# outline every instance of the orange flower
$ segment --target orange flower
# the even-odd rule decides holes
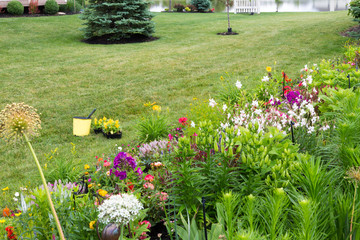
[[[11,216],[11,212],[9,208],[7,208],[7,207],[3,209],[3,216],[6,217],[10,217]]]

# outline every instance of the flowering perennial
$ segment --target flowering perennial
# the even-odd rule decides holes
[[[123,194],[119,195],[114,195],[104,201],[98,208],[99,213],[98,218],[100,222],[105,224],[114,223],[120,225],[129,223],[131,221],[135,220],[138,215],[139,215],[140,211],[143,207],[142,203],[133,195],[129,194]]]
[[[137,165],[136,160],[129,154],[125,152],[120,152],[115,158],[113,163],[113,167],[110,170],[110,175],[114,175],[120,179],[118,180],[123,180],[127,178],[127,173],[126,171],[130,169],[131,170],[138,173],[138,175],[142,175],[142,172],[140,168],[136,169]]]

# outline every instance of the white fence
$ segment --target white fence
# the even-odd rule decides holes
[[[255,13],[259,14],[260,12],[260,1],[258,0],[234,0],[234,12],[235,14],[240,13]]]

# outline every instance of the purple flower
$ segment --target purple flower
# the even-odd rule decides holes
[[[299,100],[303,99],[302,98],[302,96],[301,96],[299,91],[290,91],[286,96],[287,99],[290,104],[295,104],[293,103],[299,104]]]
[[[116,174],[114,175],[120,179],[118,180],[124,180],[127,176],[127,175],[126,171],[123,171],[115,170],[114,174]]]
[[[139,174],[137,175],[142,175],[143,173],[140,167],[135,171]]]

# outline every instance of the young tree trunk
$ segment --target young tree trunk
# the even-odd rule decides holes
[[[232,32],[232,30],[230,24],[230,17],[229,16],[230,4],[228,0],[226,5],[227,7],[227,11],[228,25],[228,32]]]

